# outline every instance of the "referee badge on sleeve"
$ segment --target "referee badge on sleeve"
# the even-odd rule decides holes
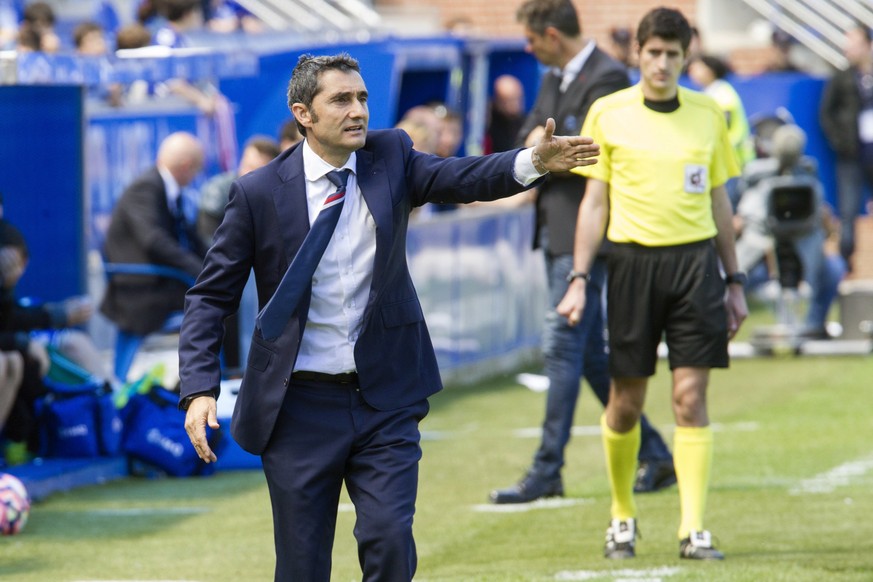
[[[708,170],[706,166],[694,164],[687,164],[685,167],[685,192],[700,194],[707,192],[708,178],[707,174]]]

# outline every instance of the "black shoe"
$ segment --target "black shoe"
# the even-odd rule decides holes
[[[606,533],[606,541],[604,549],[604,556],[609,559],[626,559],[635,557],[635,543],[638,532],[635,519],[631,518],[626,520],[612,519]]]
[[[680,541],[680,548],[679,552],[680,558],[686,559],[703,560],[724,560],[724,554],[713,546],[712,539],[710,532],[705,530],[699,531],[691,531],[689,536]]]
[[[635,493],[643,493],[654,492],[671,486],[677,482],[674,466],[672,459],[660,461],[641,461],[638,468],[634,490]]]
[[[492,491],[489,498],[493,504],[513,504],[530,502],[541,498],[554,497],[563,497],[564,491],[561,476],[548,480],[528,473],[519,483],[511,487]]]

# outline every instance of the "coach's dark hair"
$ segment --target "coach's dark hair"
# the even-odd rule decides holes
[[[566,36],[574,38],[581,35],[581,27],[576,9],[570,0],[527,0],[517,9],[516,20],[538,35],[543,35],[547,27],[553,27]]]
[[[308,54],[301,55],[292,73],[287,92],[289,110],[296,103],[300,103],[310,109],[314,98],[320,90],[319,79],[322,73],[328,70],[337,70],[348,73],[353,71],[360,73],[360,67],[358,61],[346,53],[340,53],[336,55],[316,56]],[[297,126],[301,134],[306,136],[306,130],[298,121]]]
[[[670,41],[679,40],[683,52],[687,52],[691,42],[692,32],[690,24],[681,12],[675,9],[660,7],[652,10],[643,17],[637,29],[637,40],[639,47],[643,47],[647,41],[653,37],[658,37]]]

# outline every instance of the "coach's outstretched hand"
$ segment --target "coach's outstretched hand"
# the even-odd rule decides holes
[[[544,134],[534,148],[532,154],[535,167],[540,171],[546,170],[552,172],[568,171],[575,167],[592,165],[597,162],[596,157],[600,152],[599,145],[595,144],[590,137],[578,136],[554,136],[555,122],[553,118],[549,118],[546,123]]]

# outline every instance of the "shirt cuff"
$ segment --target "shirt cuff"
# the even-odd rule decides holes
[[[520,150],[515,158],[513,168],[513,173],[515,180],[524,186],[528,186],[544,175],[539,173],[534,166],[532,158],[533,147]]]

